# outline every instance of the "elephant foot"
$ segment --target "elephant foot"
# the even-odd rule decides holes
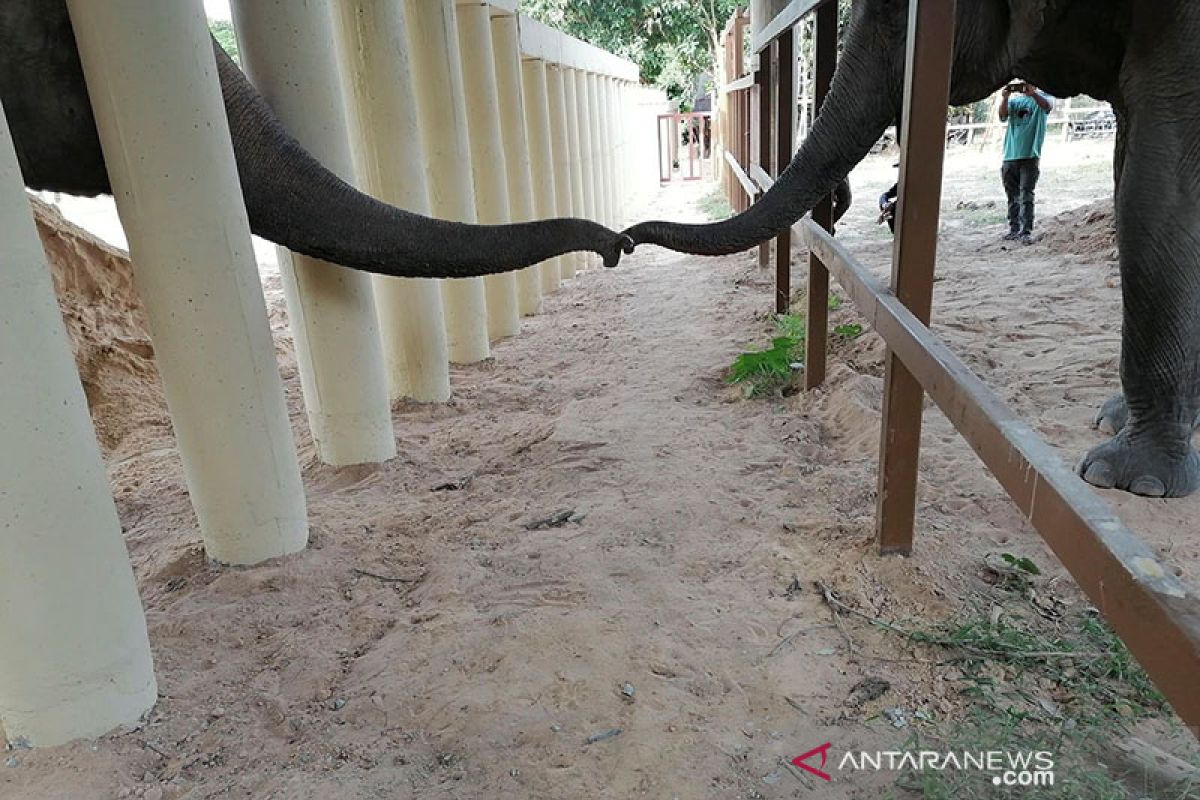
[[[1185,497],[1200,488],[1200,456],[1190,442],[1164,441],[1143,433],[1135,435],[1132,427],[1124,427],[1114,438],[1090,451],[1079,466],[1079,474],[1089,483],[1100,488],[1114,488],[1149,497]]]
[[[1129,410],[1123,394],[1118,394],[1105,402],[1098,411],[1093,423],[1093,427],[1106,434],[1114,436],[1122,431],[1128,422],[1129,418]]]

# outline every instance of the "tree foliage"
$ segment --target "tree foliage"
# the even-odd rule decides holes
[[[739,4],[738,0],[520,0],[521,11],[553,27],[631,60],[639,65],[643,81],[661,86],[673,97],[687,97],[695,75],[714,72],[718,40],[726,22]]]
[[[240,63],[240,59],[237,42],[232,23],[227,20],[209,19],[209,27],[212,35],[225,51],[235,62]]]

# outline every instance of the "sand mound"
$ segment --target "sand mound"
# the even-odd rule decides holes
[[[1114,202],[1109,198],[1068,211],[1050,218],[1044,225],[1042,242],[1054,249],[1082,256],[1101,257],[1113,262],[1118,259]]]
[[[54,285],[101,446],[108,455],[128,444],[130,452],[138,452],[137,443],[126,440],[140,438],[147,431],[170,425],[153,355],[146,318],[134,285],[132,267],[127,254],[107,244],[66,220],[54,207],[31,197],[37,228],[50,264]]]

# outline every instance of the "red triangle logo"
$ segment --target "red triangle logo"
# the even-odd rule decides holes
[[[829,751],[832,747],[832,743],[827,743],[793,759],[792,764],[797,767],[810,773],[827,782],[831,782],[832,777],[822,770],[826,765]],[[820,765],[821,769],[814,767],[805,762],[817,755],[820,755]]]

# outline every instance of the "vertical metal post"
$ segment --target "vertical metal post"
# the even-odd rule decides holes
[[[758,70],[756,76],[756,95],[759,112],[757,135],[756,161],[767,174],[774,175],[772,145],[774,118],[772,58],[774,47],[760,53]],[[759,265],[761,269],[768,269],[771,262],[771,243],[768,239],[759,246]]]
[[[893,290],[904,305],[926,325],[930,319],[937,246],[948,102],[954,38],[956,0],[912,0],[910,8],[906,85],[900,137],[902,145],[899,200],[893,258]],[[891,352],[886,365],[877,516],[877,530],[882,554],[910,554],[912,549],[923,400],[922,386]]]
[[[805,389],[812,390],[825,382],[826,373],[828,318],[829,271],[816,255],[810,254],[807,300],[807,330],[805,366]],[[837,43],[838,7],[836,2],[827,2],[816,11],[815,36],[815,86],[814,105],[818,114],[830,89],[837,62]],[[833,214],[832,195],[822,200],[813,211],[813,220],[828,231],[833,232]]]
[[[795,93],[794,73],[795,69],[795,28],[782,33],[776,42],[778,57],[776,68],[777,76],[777,109],[774,115],[776,126],[776,172],[782,172],[791,159],[794,139],[793,123],[794,119]],[[791,280],[791,230],[786,230],[778,236],[776,243],[776,313],[785,314],[790,310]]]

